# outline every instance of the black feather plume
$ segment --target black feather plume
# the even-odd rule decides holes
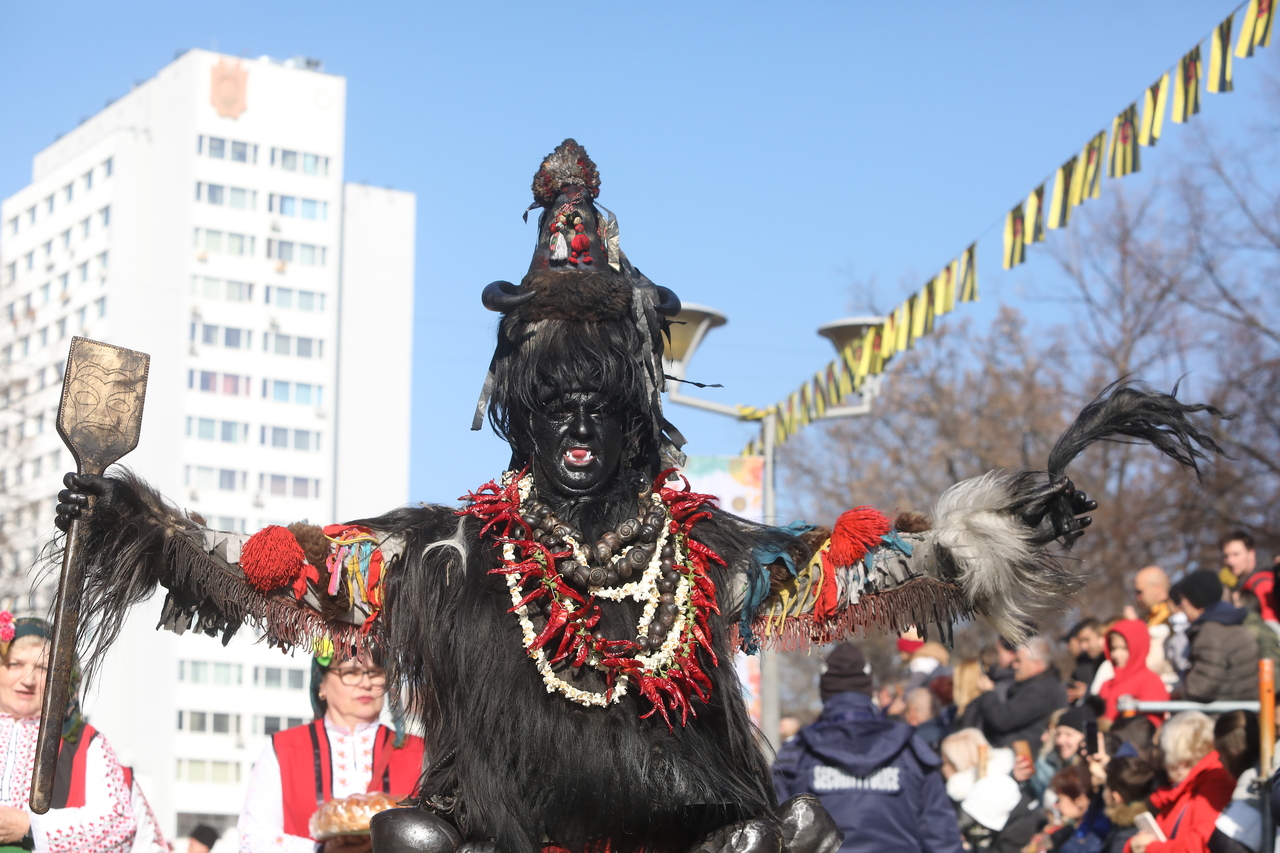
[[[1087,446],[1099,441],[1152,445],[1162,453],[1201,475],[1199,462],[1208,459],[1206,451],[1225,456],[1225,452],[1205,429],[1188,416],[1205,413],[1214,418],[1227,419],[1231,416],[1208,404],[1184,404],[1176,398],[1177,384],[1169,394],[1149,389],[1144,383],[1121,379],[1108,386],[1086,406],[1057,441],[1049,454],[1048,471],[1051,481],[1064,475],[1067,467]],[[1074,514],[1072,493],[1061,493],[1050,501],[1048,518],[1058,530],[1069,529]],[[1078,535],[1066,537],[1068,546]]]

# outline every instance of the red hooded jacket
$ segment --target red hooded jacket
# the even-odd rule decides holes
[[[1198,762],[1187,777],[1176,788],[1157,791],[1150,799],[1151,807],[1157,811],[1156,820],[1168,841],[1152,841],[1146,848],[1146,853],[1202,853],[1208,849],[1209,838],[1213,834],[1217,818],[1230,801],[1236,784],[1235,780],[1221,764],[1218,752],[1213,751]],[[1125,853],[1131,853],[1129,845],[1126,841]]]
[[[1106,656],[1111,659],[1110,634],[1118,634],[1126,641],[1130,655],[1124,667],[1117,668],[1114,677],[1100,686],[1098,695],[1106,701],[1105,716],[1114,723],[1119,714],[1117,703],[1120,696],[1129,695],[1140,701],[1168,701],[1169,694],[1161,678],[1147,667],[1146,662],[1150,644],[1150,637],[1146,623],[1137,619],[1116,621],[1107,632]],[[1158,727],[1163,721],[1163,714],[1152,714],[1148,717]]]

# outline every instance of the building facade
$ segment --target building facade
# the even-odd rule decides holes
[[[71,336],[79,335],[150,353],[151,367],[140,446],[123,461],[170,498],[217,529],[243,531],[304,519],[320,523],[378,513],[407,501],[415,200],[410,193],[344,183],[345,78],[324,73],[314,61],[249,60],[192,49],[34,157],[31,184],[0,203],[0,589],[1,604],[18,612],[44,612],[54,583],[32,571],[51,536],[54,498],[71,460],[54,430],[62,375]],[[305,649],[291,658],[239,636],[225,648],[213,639],[154,632],[160,601],[139,607],[85,703],[92,719],[136,771],[167,833],[184,832],[195,822],[234,823],[250,768],[272,730],[310,718]]]

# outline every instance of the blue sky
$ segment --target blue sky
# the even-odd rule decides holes
[[[701,393],[729,403],[769,404],[787,393],[833,356],[816,327],[850,312],[852,277],[876,280],[880,305],[892,306],[980,235],[982,304],[962,309],[983,323],[1002,301],[1019,302],[1031,283],[1053,287],[1052,262],[1041,254],[1013,275],[999,271],[999,224],[1004,214],[1232,10],[1235,2],[932,3],[672,3],[555,5],[519,3],[214,3],[2,4],[0,196],[28,183],[32,154],[191,46],[235,54],[319,57],[329,72],[348,77],[347,179],[412,190],[418,197],[412,500],[449,501],[501,471],[507,448],[490,434],[467,431],[491,349],[495,318],[480,307],[480,288],[493,279],[519,280],[528,264],[536,229],[520,221],[537,163],[565,136],[586,145],[603,174],[601,201],[619,215],[624,251],[649,277],[690,301],[715,306],[731,318],[700,351],[690,378],[726,386]],[[673,406],[669,415],[691,440],[690,453],[736,453],[751,434],[749,426]],[[1206,97],[1199,121],[1228,124],[1246,115],[1263,65],[1276,66],[1268,52],[1236,63],[1237,93]],[[1144,181],[1175,155],[1172,142],[1144,156]]]

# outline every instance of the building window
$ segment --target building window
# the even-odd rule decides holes
[[[188,731],[195,732],[207,732],[207,713],[200,711],[192,711],[187,714],[188,720]]]
[[[275,354],[290,355],[292,337],[288,335],[280,335],[278,334],[274,336],[274,345],[273,350]]]
[[[284,402],[289,402],[290,398],[290,383],[277,380],[272,381],[272,396],[275,401]]]
[[[72,201],[74,194],[74,183],[68,183],[63,189],[64,197],[66,202]]]
[[[224,195],[225,189],[222,185],[214,184],[208,184],[206,187],[206,199],[208,204],[215,205],[220,205],[224,204]]]
[[[89,171],[82,176],[84,184],[84,189],[87,191],[92,189],[93,185],[93,172]]]
[[[306,671],[301,669],[291,669],[288,670],[288,687],[291,689],[300,690],[305,688],[305,679]]]
[[[45,200],[46,212],[51,214],[55,208],[55,197],[52,193],[51,195],[47,196]]]
[[[287,448],[289,444],[289,429],[280,427],[271,427],[271,446],[279,448]]]
[[[103,163],[104,176],[110,178],[113,173],[113,158],[107,158]]]
[[[27,209],[28,224],[34,224],[36,220],[36,207],[34,205]]]
[[[110,213],[111,211],[110,206],[106,206],[99,211],[99,214],[102,228],[110,225]]]
[[[212,158],[225,159],[226,144],[226,140],[211,136],[208,140],[208,156]]]
[[[89,264],[87,260],[79,265],[80,281],[85,283],[88,279],[89,275]]]
[[[270,475],[270,494],[282,496],[287,493],[287,478],[282,475]]]
[[[233,141],[231,144],[231,154],[230,159],[234,162],[248,162],[248,145],[243,142],[237,142]]]

